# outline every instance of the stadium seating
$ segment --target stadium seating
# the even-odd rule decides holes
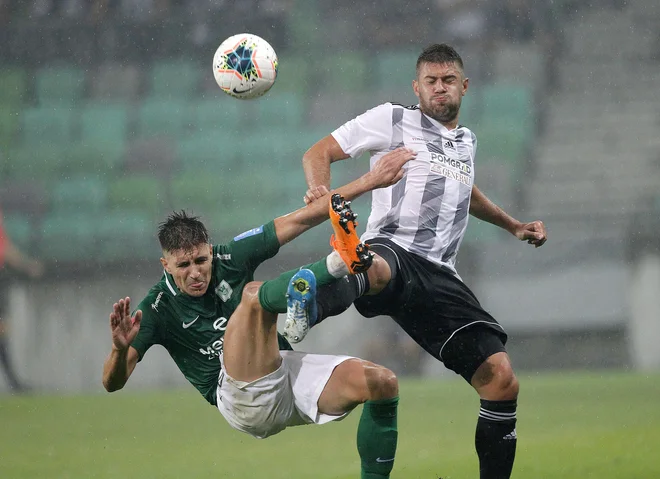
[[[111,103],[126,103],[135,100],[140,93],[142,77],[142,71],[140,67],[136,65],[126,65],[115,63],[108,63],[100,66],[93,74],[90,89],[90,96],[93,100]]]
[[[3,218],[3,227],[6,233],[13,243],[17,245],[20,249],[25,250],[32,247],[34,236],[34,229],[32,223],[27,215],[13,213],[15,214],[6,214]]]
[[[45,218],[41,225],[41,239],[38,244],[36,256],[47,262],[55,261],[70,262],[78,262],[81,266],[90,261],[96,254],[96,238],[100,219],[104,217],[82,211],[70,212],[53,212]]]
[[[343,52],[339,54],[328,55],[321,64],[322,77],[324,81],[324,89],[329,91],[338,92],[344,92],[363,91],[365,87],[368,83],[367,76],[369,69],[368,61],[366,56],[360,52],[355,51],[353,52]]]
[[[102,176],[106,179],[111,179],[119,173],[125,153],[125,145],[122,143],[115,143],[103,142],[93,143],[86,141],[72,144],[64,148],[60,164],[61,174],[72,176]]]
[[[0,149],[4,149],[9,147],[15,139],[19,116],[16,110],[12,108],[0,105]]]
[[[126,175],[117,179],[108,186],[108,203],[109,209],[119,212],[124,211],[136,212],[153,217],[159,217],[168,204],[168,191],[163,181],[160,179],[144,175]]]
[[[151,138],[139,138],[130,142],[127,146],[124,162],[124,172],[134,174],[146,174],[161,178],[168,178],[171,176],[175,162],[175,149],[172,140],[166,137],[153,137]]]
[[[24,101],[27,83],[27,75],[24,69],[16,67],[5,67],[0,70],[0,85],[3,85],[0,89],[0,107],[19,107]]]
[[[128,129],[129,121],[128,108],[122,105],[88,104],[83,107],[80,112],[80,137],[83,142],[92,144],[103,143],[124,144],[128,136]]]
[[[56,180],[52,187],[53,212],[57,214],[95,214],[102,213],[105,209],[107,202],[107,187],[105,183],[101,178],[93,177],[80,176]]]
[[[83,70],[79,68],[68,66],[62,66],[60,67],[47,67],[37,70],[36,75],[36,84],[35,84],[37,100],[40,106],[59,105],[70,106],[80,101],[83,96],[85,84],[85,74]]]
[[[32,179],[35,180],[46,180],[62,169],[62,161],[65,156],[64,152],[66,147],[38,144],[35,146],[21,146],[12,148],[8,150],[4,169],[5,173],[12,181]]]
[[[105,263],[130,260],[142,260],[153,256],[157,259],[159,249],[155,233],[156,222],[161,220],[142,211],[130,210],[114,211],[103,216],[96,222],[97,230],[95,237],[96,243],[96,251],[100,262]]]
[[[401,93],[412,89],[411,85],[415,75],[415,68],[418,52],[405,50],[386,50],[378,53],[375,57],[375,73],[379,88],[383,91],[390,92],[397,92]]]
[[[194,135],[180,140],[177,144],[177,163],[180,170],[187,172],[198,171],[205,171],[210,174],[225,173],[231,173],[237,166],[237,161],[240,155],[240,143],[242,139],[239,134],[222,129],[212,134],[204,134]]]
[[[523,85],[507,84],[495,84],[484,86],[482,90],[483,108],[483,121],[494,124],[504,121],[510,124],[517,124],[520,129],[522,134],[531,134],[533,131],[534,121],[533,123],[534,113],[531,88]]]
[[[179,137],[183,135],[186,126],[187,110],[187,104],[183,101],[155,99],[148,99],[143,102],[139,109],[138,118],[138,132],[141,137],[157,136],[161,135],[166,136]]]
[[[191,129],[191,135],[200,135],[207,134],[209,136],[221,131],[237,131],[248,125],[248,120],[250,115],[248,102],[241,102],[222,94],[222,98],[218,95],[209,95],[192,100],[189,104],[188,115],[188,119]]]
[[[261,99],[256,103],[257,115],[257,120],[260,126],[268,127],[291,128],[291,137],[297,128],[306,123],[306,113],[305,102],[299,93],[273,92]]]
[[[69,106],[57,107],[49,106],[24,109],[21,114],[22,140],[23,144],[31,146],[44,145],[62,145],[70,142],[73,138],[73,128],[74,112]]]
[[[278,71],[275,84],[272,89],[272,93],[289,92],[304,95],[314,83],[310,77],[310,64],[306,59],[301,56],[297,56],[294,52],[284,52],[279,58],[279,62]]]
[[[198,65],[184,60],[177,61],[157,61],[153,63],[150,72],[150,87],[148,91],[148,98],[155,99],[170,100],[175,99],[190,98],[195,95],[200,85],[200,80],[201,72]]]

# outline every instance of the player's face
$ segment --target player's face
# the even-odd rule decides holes
[[[426,115],[449,127],[455,127],[458,120],[458,115],[462,99],[468,87],[468,80],[459,66],[453,62],[445,63],[427,63],[421,63],[417,78],[413,82],[413,90],[419,99],[421,111]]]
[[[211,280],[212,266],[212,245],[204,243],[192,248],[191,250],[164,251],[161,261],[166,271],[171,274],[179,290],[190,296],[197,297],[204,295],[207,290]]]

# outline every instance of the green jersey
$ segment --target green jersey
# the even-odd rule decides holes
[[[138,306],[143,314],[139,332],[131,345],[138,351],[140,361],[151,345],[160,344],[165,348],[188,381],[212,404],[217,404],[215,395],[220,369],[219,357],[223,349],[224,334],[230,317],[240,302],[243,289],[247,283],[253,280],[254,272],[263,261],[275,255],[280,248],[273,221],[267,224],[248,231],[236,237],[229,244],[213,246],[213,253],[211,281],[205,294],[200,297],[191,297],[178,289],[171,275],[165,272],[162,278],[148,293]],[[292,349],[286,340],[278,335],[280,349]]]

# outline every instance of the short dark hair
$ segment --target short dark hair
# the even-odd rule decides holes
[[[424,63],[435,63],[439,64],[448,63],[456,63],[462,71],[464,69],[463,62],[457,51],[449,45],[444,43],[442,44],[434,44],[426,47],[418,57],[416,65],[416,72],[418,75],[421,65]]]
[[[174,212],[169,215],[166,220],[159,225],[158,232],[158,237],[162,250],[171,252],[181,250],[188,251],[201,244],[209,244],[209,236],[206,228],[197,216],[189,216],[183,209],[179,212]]]

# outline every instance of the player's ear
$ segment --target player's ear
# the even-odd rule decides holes
[[[167,260],[163,257],[162,258],[161,256],[160,261],[162,265],[165,270],[166,271],[171,274],[171,272],[168,266],[168,264]]]
[[[419,91],[418,82],[415,78],[413,81],[412,79],[412,84],[413,90],[415,95],[419,98]]]
[[[469,82],[469,78],[465,77],[463,80],[463,91],[462,93],[464,96],[468,88]]]

